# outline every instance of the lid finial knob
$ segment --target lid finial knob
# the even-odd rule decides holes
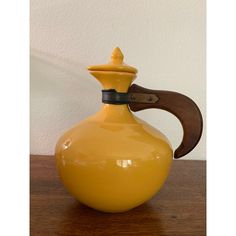
[[[109,71],[113,73],[115,73],[126,72],[135,74],[137,73],[137,69],[124,63],[124,56],[120,48],[119,47],[115,47],[111,55],[110,61],[106,64],[100,65],[93,65],[88,67],[88,70],[92,72],[93,71],[99,72],[106,71],[106,72]]]
[[[119,47],[116,47],[113,51],[111,57],[111,62],[114,64],[123,64],[124,55],[123,54]]]

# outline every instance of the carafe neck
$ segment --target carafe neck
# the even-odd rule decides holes
[[[136,74],[127,72],[122,72],[104,71],[92,71],[90,72],[102,85],[104,90],[105,89],[114,89],[118,92],[127,92],[131,84],[136,77]]]

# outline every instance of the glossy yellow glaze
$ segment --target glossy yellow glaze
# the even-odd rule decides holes
[[[111,105],[105,104],[99,112],[83,121],[65,133],[59,140],[56,147],[56,161],[60,176],[65,186],[71,194],[81,202],[95,209],[106,212],[122,212],[133,208],[143,203],[153,197],[158,191],[163,184],[168,174],[172,161],[173,152],[167,138],[160,132],[131,113],[127,105]],[[135,73],[117,71],[98,71],[92,70],[91,74],[95,76],[103,85],[106,89],[114,88],[118,91],[125,92],[135,77]]]

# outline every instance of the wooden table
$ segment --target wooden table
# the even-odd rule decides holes
[[[206,190],[205,181],[205,173],[206,165],[205,161],[189,161],[179,160],[174,162],[169,178],[159,193],[150,201],[132,210],[125,213],[112,214],[99,212],[82,205],[67,193],[60,181],[55,166],[55,159],[51,156],[31,156],[31,179],[30,183],[31,201],[30,214],[31,236],[42,236],[65,235],[71,236],[78,235],[84,236],[131,235],[140,235],[149,236],[153,235],[160,236],[201,236],[206,235],[205,218],[205,194]]]

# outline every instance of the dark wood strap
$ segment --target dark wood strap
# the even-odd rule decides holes
[[[156,108],[160,109],[165,110],[173,114],[178,118],[182,125],[184,133],[183,138],[181,143],[174,153],[174,158],[178,158],[182,157],[192,151],[199,141],[201,137],[203,125],[202,115],[197,105],[188,97],[182,94],[175,92],[170,91],[154,90],[147,89],[137,85],[133,84],[129,89],[128,93],[156,94],[159,99],[154,103],[130,103],[129,106],[132,111],[138,111],[151,108]]]

